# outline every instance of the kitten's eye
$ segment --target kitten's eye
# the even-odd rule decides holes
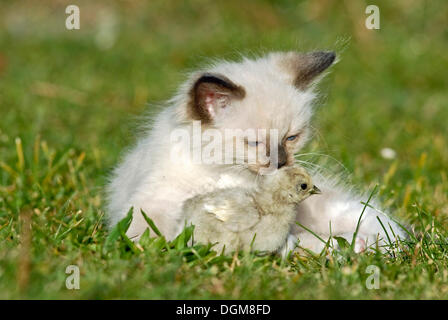
[[[298,136],[299,135],[294,135],[287,137],[288,142],[289,141],[292,141],[296,139]]]
[[[249,141],[247,142],[249,146],[254,147],[258,146],[262,144],[262,142],[258,141]]]

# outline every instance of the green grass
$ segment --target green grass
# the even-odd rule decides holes
[[[445,26],[448,7],[443,1],[374,1],[381,9],[381,30],[367,30],[364,25],[366,3],[359,1],[226,1],[220,3],[198,0],[182,4],[172,1],[79,2],[81,13],[81,30],[72,32],[65,29],[65,6],[72,2],[0,2],[0,298],[135,298],[190,299],[195,298],[298,299],[306,298],[369,299],[448,298],[447,232],[448,202],[448,90],[448,55],[448,32]],[[168,98],[183,79],[183,72],[198,66],[209,58],[234,58],[239,52],[250,54],[273,50],[293,49],[306,50],[315,48],[337,49],[341,59],[320,87],[324,96],[317,110],[314,125],[317,130],[314,141],[304,151],[326,154],[341,162],[351,175],[351,182],[367,193],[378,185],[378,199],[397,217],[414,227],[415,238],[401,245],[403,251],[389,254],[371,253],[353,254],[349,247],[329,257],[304,253],[283,262],[277,257],[249,255],[220,256],[206,246],[186,246],[192,229],[187,229],[181,238],[169,243],[160,237],[144,239],[139,245],[128,244],[119,229],[109,234],[104,225],[104,186],[109,172],[127,146],[135,140],[136,119],[154,104]],[[67,265],[78,265],[81,273],[80,290],[67,290],[65,285]],[[381,268],[379,290],[368,290],[365,284],[369,264]],[[396,149],[397,157],[392,160],[383,159],[379,151],[385,147]]]

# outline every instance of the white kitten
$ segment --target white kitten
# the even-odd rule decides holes
[[[114,225],[125,216],[130,207],[134,207],[133,221],[127,233],[129,237],[137,239],[148,227],[140,212],[142,208],[168,239],[172,239],[182,230],[185,220],[181,209],[184,201],[196,195],[217,189],[235,186],[252,186],[260,172],[275,163],[275,168],[294,163],[294,156],[308,141],[312,113],[313,87],[324,71],[334,62],[335,56],[333,52],[321,52],[303,53],[288,52],[271,54],[254,60],[246,58],[239,62],[219,62],[203,70],[193,73],[169,102],[169,106],[156,117],[152,128],[127,155],[115,171],[108,188],[108,214],[110,225]],[[322,195],[305,200],[300,206],[297,215],[297,221],[327,240],[330,234],[330,221],[332,235],[346,237],[350,242],[364,205],[360,202],[368,200],[353,194],[329,180],[317,176],[312,178],[322,191]],[[229,156],[234,164],[206,164],[196,161],[182,152],[180,146],[193,152],[204,151],[204,142],[185,146],[185,141],[173,142],[172,135],[177,130],[184,130],[194,139],[193,121],[201,121],[201,131],[212,130],[222,134],[224,143],[241,141],[247,150],[254,148],[260,156],[255,163],[235,164],[240,160],[247,160],[247,155],[236,155],[226,149],[222,149],[223,157]],[[380,245],[387,242],[385,233],[377,218],[378,216],[386,228],[392,228],[396,236],[405,239],[405,232],[386,215],[367,207],[360,225],[357,242],[358,251],[363,250],[366,244],[373,244],[379,238]],[[321,240],[302,228],[294,227],[289,238],[289,248],[298,237],[301,246],[319,252],[324,246]],[[229,129],[264,129],[278,134],[278,143],[273,150],[273,137],[269,135],[254,138],[246,136],[225,138],[225,132]]]

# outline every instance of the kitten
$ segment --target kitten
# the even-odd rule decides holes
[[[127,155],[116,169],[108,186],[108,216],[111,227],[125,216],[130,207],[134,206],[134,217],[126,235],[137,240],[147,227],[139,209],[144,210],[153,220],[167,239],[173,239],[183,228],[185,221],[182,210],[182,202],[196,195],[213,191],[218,188],[254,186],[258,175],[262,173],[275,173],[279,167],[294,165],[294,157],[310,138],[310,123],[313,111],[314,88],[324,71],[333,64],[336,55],[332,52],[314,52],[308,53],[286,52],[277,52],[255,59],[244,58],[238,62],[218,62],[204,69],[193,73],[169,102],[167,107],[155,118],[154,125]],[[322,191],[322,196],[311,197],[299,205],[296,218],[298,222],[313,231],[326,241],[331,234],[346,237],[350,242],[364,205],[360,202],[368,200],[353,194],[338,184],[317,175],[312,178]],[[377,218],[388,228],[398,237],[405,238],[403,230],[387,215],[367,206],[358,232],[357,251],[363,250],[378,239],[380,245],[386,243],[386,235]],[[209,147],[202,140],[198,143],[194,141],[199,133],[219,133],[225,143],[239,143],[245,147],[243,154],[235,153],[233,148],[214,149],[213,153],[232,162],[206,163],[193,158],[199,152]],[[323,241],[296,225],[288,239],[291,246],[299,240],[301,246],[317,252],[324,247]],[[226,137],[226,130],[241,130],[243,135]],[[256,150],[256,161],[249,162],[246,153],[251,150]],[[190,140],[172,139],[175,132],[181,132]],[[246,134],[251,129],[260,130],[267,133],[255,136]],[[185,154],[185,150],[193,152],[193,157]]]

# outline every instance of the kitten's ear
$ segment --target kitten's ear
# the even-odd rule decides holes
[[[245,91],[243,87],[237,85],[223,75],[206,73],[201,76],[196,81],[190,92],[191,101],[189,107],[191,116],[196,120],[201,120],[205,122],[211,122],[220,111],[222,109],[227,107],[233,99],[243,99],[245,95]]]
[[[280,66],[289,73],[292,77],[293,84],[298,88],[302,90],[306,90],[317,80],[319,75],[329,67],[332,65],[336,57],[335,53],[330,51],[315,51],[317,52],[302,53],[292,52],[281,54],[279,62]]]

